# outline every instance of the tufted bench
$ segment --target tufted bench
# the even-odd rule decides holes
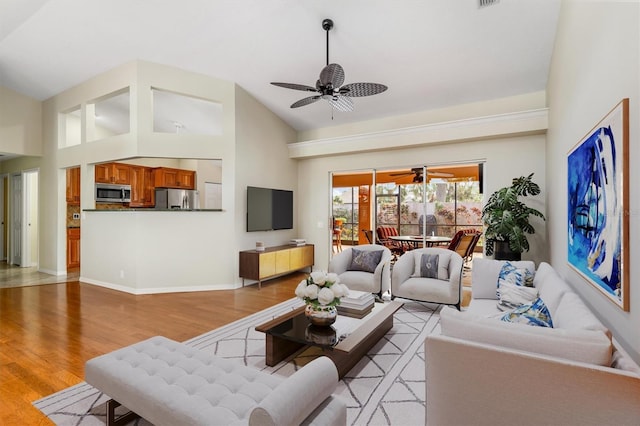
[[[85,378],[88,383],[100,390],[117,402],[109,402],[107,424],[115,424],[125,419],[114,419],[114,405],[121,404],[156,425],[270,425],[321,424],[325,425],[346,424],[346,404],[338,398],[331,395],[338,383],[338,372],[332,361],[325,357],[318,358],[308,364],[288,378],[268,374],[264,372],[160,336],[156,336],[138,343],[89,360],[85,367]]]

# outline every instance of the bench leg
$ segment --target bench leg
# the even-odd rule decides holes
[[[115,416],[115,409],[122,405],[115,400],[111,399],[106,402],[107,414],[107,426],[118,426],[123,425],[139,417],[137,414],[132,411],[129,411],[125,414],[116,419]]]

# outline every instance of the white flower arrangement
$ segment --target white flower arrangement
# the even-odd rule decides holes
[[[339,283],[338,275],[334,273],[327,273],[323,271],[314,271],[304,280],[300,282],[295,291],[297,297],[304,300],[307,305],[311,305],[316,308],[335,306],[339,305],[341,298],[348,295],[349,291],[347,286]]]

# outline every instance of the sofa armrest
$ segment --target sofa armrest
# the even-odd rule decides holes
[[[474,423],[480,425],[546,424],[581,425],[624,424],[636,424],[640,416],[640,377],[625,371],[520,351],[438,335],[427,336],[425,343],[426,375],[426,390],[428,397],[426,403],[427,425],[454,425]]]
[[[249,425],[296,425],[301,423],[326,399],[331,396],[337,385],[339,379],[337,370],[333,362],[328,357],[320,357],[309,363],[278,385],[252,412],[249,419]]]

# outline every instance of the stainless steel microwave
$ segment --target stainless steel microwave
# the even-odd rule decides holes
[[[129,185],[95,183],[95,202],[107,202],[114,203],[131,202],[131,186]]]

